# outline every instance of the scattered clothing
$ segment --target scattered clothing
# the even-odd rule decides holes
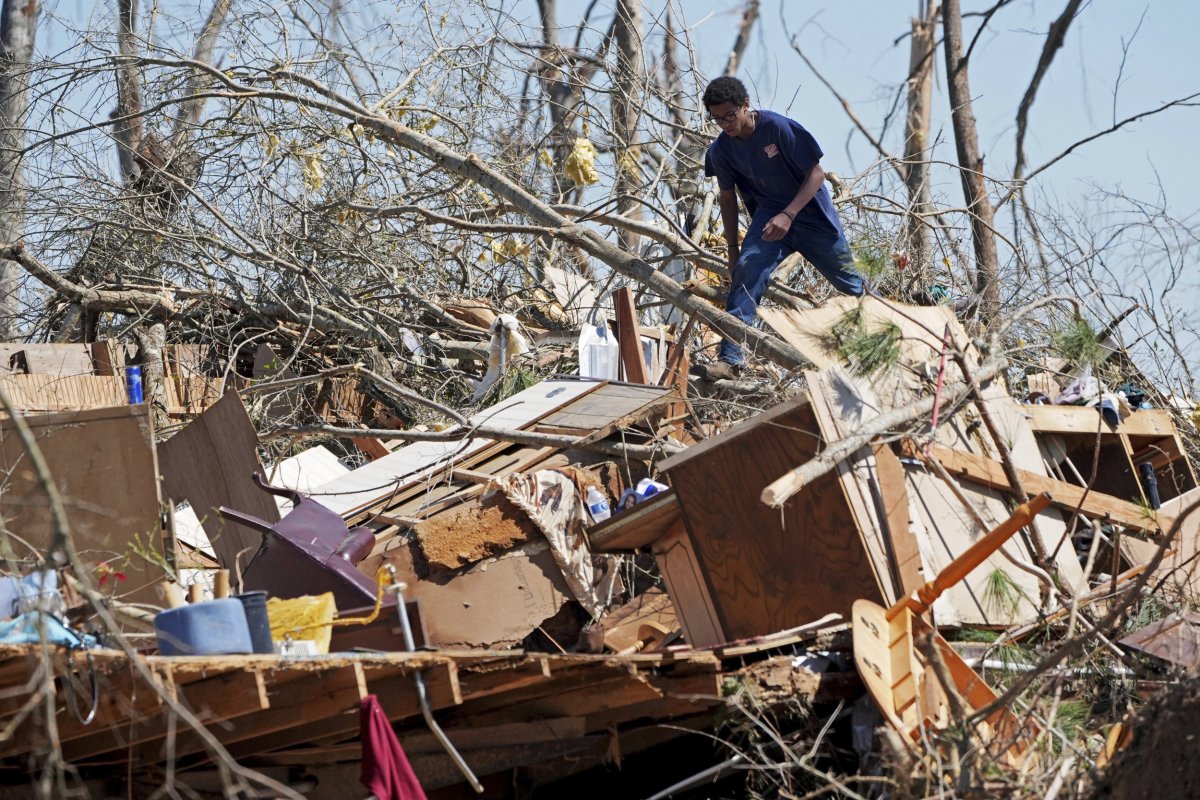
[[[426,796],[376,695],[371,694],[362,700],[360,706],[360,737],[362,748],[361,783],[379,800],[426,800]]]
[[[598,618],[610,604],[616,572],[613,568],[597,569],[596,560],[590,552],[583,529],[588,523],[588,512],[583,496],[574,480],[559,470],[541,470],[533,473],[513,473],[500,479],[501,488],[508,499],[524,511],[548,540],[554,558],[574,596],[593,618]]]

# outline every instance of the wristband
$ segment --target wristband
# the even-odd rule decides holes
[[[781,213],[787,215],[788,215],[790,220],[794,221],[795,217],[795,213],[793,213],[789,212],[785,209],[780,212]]]

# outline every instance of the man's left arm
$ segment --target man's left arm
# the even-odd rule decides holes
[[[782,239],[789,229],[796,216],[812,199],[820,189],[825,177],[824,173],[818,161],[812,166],[796,194],[784,209],[769,220],[764,227],[762,239],[766,241],[776,241]]]

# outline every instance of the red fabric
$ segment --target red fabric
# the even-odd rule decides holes
[[[360,704],[360,736],[362,747],[362,764],[360,780],[367,790],[381,800],[426,800],[426,796],[416,777],[388,719],[375,695],[368,695]]]

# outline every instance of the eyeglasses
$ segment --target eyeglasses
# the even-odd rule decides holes
[[[741,109],[739,108],[734,111],[720,116],[708,115],[708,121],[718,124],[728,123],[733,121],[737,116]]]

